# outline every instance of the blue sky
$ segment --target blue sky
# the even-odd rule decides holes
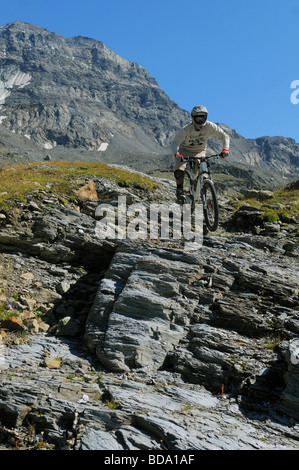
[[[194,105],[203,104],[209,109],[209,120],[225,123],[247,138],[280,135],[293,138],[299,143],[299,105],[291,102],[292,93],[295,102],[299,101],[299,81],[295,89],[291,89],[292,82],[299,79],[298,55],[299,37],[299,0],[212,0],[150,0],[146,2],[134,0],[11,0],[1,5],[0,26],[15,21],[22,21],[34,24],[66,37],[81,35],[100,40],[109,48],[127,60],[140,64],[156,79],[160,87],[182,108],[190,111]]]

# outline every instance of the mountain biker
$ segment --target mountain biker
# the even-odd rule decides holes
[[[220,155],[223,158],[227,157],[229,153],[229,147],[230,141],[229,137],[219,126],[214,123],[207,121],[208,111],[204,106],[198,105],[192,109],[191,114],[192,122],[185,127],[179,130],[171,144],[171,148],[176,158],[174,168],[174,175],[177,185],[176,193],[178,201],[183,197],[183,188],[184,174],[187,164],[184,160],[187,157],[194,157],[199,159],[206,155],[207,142],[210,136],[212,135],[222,141],[223,149]]]

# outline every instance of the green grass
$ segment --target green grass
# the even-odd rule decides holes
[[[110,401],[108,399],[105,403],[108,408],[112,410],[114,410],[118,409],[120,405],[119,404],[119,403],[112,401],[114,400]]]
[[[262,211],[263,213],[261,217],[264,222],[275,222],[280,221],[284,223],[294,223],[298,222],[299,216],[299,190],[280,189],[274,192],[272,198],[262,202],[252,198],[248,198],[245,196],[235,198],[231,201],[233,206],[237,209],[242,206],[245,202],[252,206],[256,207]]]
[[[1,320],[5,320],[13,316],[13,312],[11,311],[9,311],[8,306],[5,304],[0,304],[0,318]]]
[[[40,189],[60,197],[65,196],[70,198],[75,197],[75,192],[82,184],[82,177],[102,177],[114,180],[119,186],[126,187],[133,187],[139,189],[152,191],[157,187],[157,183],[148,178],[137,173],[127,171],[123,169],[117,169],[104,163],[89,163],[61,161],[55,161],[44,163],[32,163],[24,165],[19,165],[5,166],[0,168],[0,207],[5,208],[10,207],[14,200],[25,201],[28,194],[35,190]]]

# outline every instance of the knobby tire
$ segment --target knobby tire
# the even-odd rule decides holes
[[[204,217],[206,225],[209,231],[216,231],[218,227],[219,219],[219,209],[217,197],[214,185],[212,181],[208,179],[205,179],[203,184],[202,193],[203,199],[205,202],[203,209]]]

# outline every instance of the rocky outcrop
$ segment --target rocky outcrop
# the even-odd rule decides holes
[[[243,232],[261,235],[256,240],[257,245],[262,246],[266,237],[272,238],[272,245],[269,241],[267,246],[275,246],[280,249],[282,253],[287,251],[290,256],[298,257],[299,253],[297,239],[298,215],[298,198],[297,189],[298,182],[295,181],[282,190],[275,193],[271,191],[259,190],[247,190],[236,211],[234,211],[224,224],[228,230],[238,232]]]
[[[152,251],[148,246],[143,247],[122,245],[118,248],[111,265],[99,289],[96,300],[88,318],[86,326],[86,341],[90,348],[94,350],[101,361],[110,369],[123,372],[138,368],[146,370],[156,370],[163,366],[168,352],[173,350],[185,336],[184,324],[189,324],[196,302],[193,294],[190,299],[183,293],[190,282],[199,277],[198,266],[190,264],[186,266],[183,255],[156,250]]]
[[[177,450],[298,449],[298,337],[299,327],[298,304],[298,269],[296,256],[285,249],[288,234],[281,238],[237,232],[231,233],[220,227],[219,233],[205,235],[202,249],[187,252],[181,240],[100,240],[95,235],[95,209],[99,201],[92,199],[62,202],[38,190],[11,213],[6,213],[0,233],[2,278],[1,313],[13,312],[21,331],[13,331],[7,323],[0,323],[0,424],[0,446],[24,449],[48,448],[78,450]],[[171,184],[161,181],[159,188],[150,193],[119,187],[108,180],[95,180],[95,186],[101,199],[113,203],[125,192],[132,202],[161,201],[163,195],[171,200]],[[94,187],[88,180],[85,194]],[[221,199],[222,213],[228,203]]]
[[[273,380],[284,389],[283,373],[285,367],[273,351],[275,342],[280,335],[291,339],[296,337],[299,323],[296,307],[299,298],[296,277],[291,275],[281,286],[281,277],[289,267],[289,260],[279,261],[279,267],[266,260],[261,264],[261,250],[239,239],[207,239],[206,244],[199,253],[189,254],[168,248],[164,249],[147,246],[135,247],[124,245],[118,248],[109,269],[101,283],[93,306],[87,320],[85,338],[90,349],[94,351],[103,365],[118,372],[127,372],[131,370],[154,371],[161,369],[171,369],[179,372],[192,382],[200,383],[215,393],[220,393],[222,385],[227,392],[238,393],[251,381],[256,382],[262,381],[265,387],[249,386],[250,394],[254,395],[256,387],[265,399],[278,392],[273,385]]]

